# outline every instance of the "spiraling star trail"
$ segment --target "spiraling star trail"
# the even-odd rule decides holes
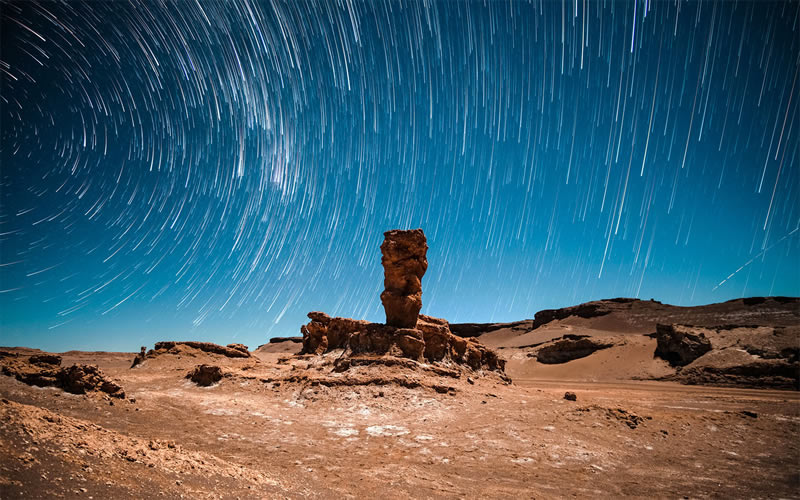
[[[2,344],[58,349],[134,349],[162,339],[196,339],[257,345],[276,335],[295,335],[309,310],[382,321],[380,246],[385,229],[422,227],[428,236],[430,268],[423,281],[423,312],[458,322],[529,319],[538,310],[602,298],[630,296],[688,305],[752,295],[800,295],[799,121],[800,3],[647,1],[488,2],[278,1],[133,2],[2,2],[2,159],[0,293]]]

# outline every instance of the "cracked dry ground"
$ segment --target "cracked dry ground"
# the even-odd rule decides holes
[[[329,387],[264,383],[255,378],[227,378],[205,389],[185,380],[186,367],[171,367],[167,363],[144,370],[128,368],[132,354],[65,354],[65,362],[95,362],[137,400],[110,402],[100,397],[70,395],[57,389],[29,387],[9,377],[0,377],[0,498],[90,497],[285,498],[371,497],[414,498],[483,496],[520,498],[565,496],[716,497],[798,497],[800,493],[798,436],[800,413],[797,392],[681,386],[667,383],[599,384],[520,380],[507,387],[492,377],[446,381],[456,389],[454,396],[423,387],[411,389],[391,385]],[[278,355],[260,354],[262,366],[275,367]],[[578,394],[575,402],[562,399],[566,390]],[[226,363],[223,358],[211,356],[198,362]]]

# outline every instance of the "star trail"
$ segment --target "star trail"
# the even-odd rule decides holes
[[[272,336],[295,335],[309,310],[382,322],[380,244],[387,229],[422,227],[428,237],[430,266],[423,280],[423,312],[454,321],[509,321],[532,317],[537,310],[623,295],[689,306],[751,295],[800,295],[799,114],[800,2],[572,1],[455,2],[235,1],[3,2],[1,55],[0,296],[2,344],[56,349],[133,349],[167,338],[262,344]]]

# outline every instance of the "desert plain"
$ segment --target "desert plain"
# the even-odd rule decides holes
[[[0,488],[2,498],[409,498],[525,498],[623,496],[670,498],[797,498],[800,494],[800,403],[795,383],[798,299],[760,298],[689,308],[624,298],[539,313],[535,319],[505,324],[452,324],[449,328],[492,349],[505,361],[504,371],[338,349],[303,355],[304,337],[277,339],[251,351],[167,342],[145,353],[61,352],[58,366],[31,348],[3,348],[0,406]],[[53,368],[96,364],[103,377],[125,393],[88,388],[83,395],[69,392],[64,385],[32,386],[29,367]],[[682,367],[655,354],[665,334],[663,324],[704,324],[710,350]],[[783,353],[781,369],[771,365]],[[749,366],[735,356],[749,355]]]

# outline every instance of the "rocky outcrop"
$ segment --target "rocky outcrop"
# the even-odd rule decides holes
[[[189,357],[195,357],[204,353],[224,356],[230,358],[252,358],[257,361],[248,350],[248,346],[241,344],[230,344],[224,346],[208,342],[190,341],[162,341],[155,344],[154,348],[146,352],[146,348],[142,346],[140,352],[136,355],[131,364],[131,368],[137,367],[146,361],[168,354],[171,355]]]
[[[132,369],[146,360],[147,352],[145,345],[140,347],[140,352],[136,355],[132,362],[131,367]]]
[[[107,394],[112,397],[125,399],[125,394],[121,386],[107,378],[97,366],[93,365],[76,365],[78,364],[60,370],[57,376],[59,382],[58,386],[69,392],[76,394],[82,394],[99,391]]]
[[[62,369],[60,366],[48,365],[44,365],[36,363],[31,363],[27,360],[18,357],[12,358],[3,359],[2,374],[13,377],[26,384],[41,387],[54,387],[59,385],[59,381],[58,376]]]
[[[482,369],[503,371],[505,362],[493,351],[474,339],[467,339],[451,334],[446,320],[423,315],[419,315],[415,328],[398,328],[392,326],[347,318],[331,317],[321,312],[312,312],[307,315],[312,320],[300,328],[303,335],[303,349],[301,354],[322,354],[340,348],[352,354],[369,353],[407,358],[418,361],[454,363],[466,365],[475,370]]]
[[[665,378],[665,380],[672,380],[691,385],[729,385],[759,388],[789,389],[800,390],[800,365],[774,359],[740,359],[744,357],[733,352],[721,352],[719,356],[712,356],[703,363],[687,366],[674,375]]]
[[[449,326],[452,333],[462,337],[476,337],[499,330],[507,329],[518,334],[526,333],[532,330],[534,321],[529,319],[519,321],[504,323],[450,323]]]
[[[227,348],[237,350],[248,355],[248,356],[245,357],[249,357],[250,353],[249,352],[249,347],[243,344],[239,343],[233,343],[226,346]]]
[[[189,347],[210,353],[217,354],[233,358],[245,358],[252,357],[246,346],[239,344],[229,344],[227,347],[208,342],[186,341],[163,341],[155,343],[154,351],[169,351],[181,346]]]
[[[676,373],[663,378],[689,384],[738,385],[738,386],[800,389],[800,326],[779,326],[775,327],[728,325],[705,327],[682,325],[658,325],[656,336],[658,343],[656,356],[664,358],[677,368]]]
[[[381,300],[385,310],[387,325],[398,328],[414,328],[422,305],[421,297],[422,295],[421,280],[425,273],[428,265],[426,254],[428,248],[425,236],[421,229],[414,230],[394,230],[383,233],[385,238],[381,247],[385,289],[381,295]]]
[[[286,343],[284,342],[297,343],[303,343],[303,336],[292,336],[290,337],[274,337],[269,340],[269,344]]]
[[[253,352],[254,354],[275,353],[290,354],[299,353],[302,348],[303,336],[293,336],[291,337],[274,337],[270,339],[268,343],[259,345]]]
[[[547,309],[537,312],[534,317],[533,327],[536,328],[553,321],[567,318],[571,316],[576,316],[582,318],[592,318],[606,315],[612,312],[616,309],[615,304],[630,304],[638,301],[639,299],[619,298],[599,301],[585,303],[574,306],[558,309]]]
[[[711,341],[706,337],[702,328],[695,328],[682,325],[670,325],[656,324],[656,333],[657,347],[655,351],[655,355],[667,361],[673,366],[685,366],[692,362],[712,349]]]
[[[565,336],[541,347],[536,353],[537,362],[545,364],[558,364],[586,357],[599,350],[610,348],[616,344],[611,341],[607,341],[600,338],[595,338],[577,335],[565,335]]]
[[[185,376],[197,385],[206,387],[218,382],[223,378],[223,370],[218,366],[203,364],[197,366]]]
[[[46,365],[51,365],[60,366],[62,361],[62,357],[57,355],[51,354],[39,354],[37,355],[32,355],[29,359],[30,363]]]
[[[74,394],[85,394],[95,392],[101,392],[116,398],[124,398],[125,394],[121,386],[105,376],[97,366],[91,365],[76,364],[65,368],[60,366],[61,358],[56,355],[45,354],[32,356],[26,359],[21,357],[3,359],[2,373],[8,376],[12,376],[25,384],[43,387],[57,387]]]

